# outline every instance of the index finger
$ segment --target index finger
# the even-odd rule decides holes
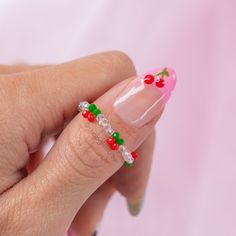
[[[135,74],[134,66],[131,60],[123,53],[115,51],[96,54],[66,63],[58,65],[49,66],[34,70],[21,72],[8,75],[0,76],[0,81],[9,85],[5,86],[10,90],[8,94],[12,94],[14,98],[12,105],[12,110],[7,103],[7,107],[10,112],[9,117],[13,117],[26,132],[26,141],[30,151],[35,149],[39,144],[41,136],[45,134],[50,134],[55,132],[62,128],[65,121],[70,120],[76,115],[76,108],[78,101],[85,100],[93,101],[106,91],[121,81]],[[22,113],[26,119],[22,119]]]

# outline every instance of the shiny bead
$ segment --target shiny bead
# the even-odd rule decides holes
[[[96,120],[97,120],[99,125],[103,126],[107,124],[108,124],[108,120],[105,118],[103,114],[99,114],[98,116],[97,114]]]
[[[116,141],[118,145],[122,145],[124,142],[124,140],[122,139],[117,139]]]
[[[93,122],[95,118],[93,114],[90,112],[89,113],[87,117],[88,121]]]
[[[112,150],[117,150],[118,148],[118,144],[116,143],[114,143],[110,146]]]
[[[131,153],[131,154],[134,160],[137,160],[138,156],[136,152],[134,151],[132,152]]]
[[[101,110],[97,108],[91,112],[95,115],[96,118],[100,113],[101,115]]]
[[[118,132],[114,132],[112,135],[113,138],[117,141],[119,138],[119,133]]]
[[[133,166],[133,163],[129,164],[131,163],[127,163],[125,160],[124,165],[125,167],[129,168]]]
[[[91,104],[88,106],[88,110],[91,112],[92,112],[96,109],[97,109],[96,105],[95,104]]]
[[[111,126],[112,125],[108,124],[104,126],[103,127],[106,133],[110,136],[111,136],[114,131]]]
[[[110,137],[110,138],[107,139],[107,144],[112,145],[115,143],[115,139]]]
[[[122,153],[124,159],[127,163],[132,164],[134,160],[132,156],[129,152],[126,152]]]
[[[83,101],[82,103],[81,101],[78,107],[78,110],[81,111],[87,110],[89,105],[89,103],[87,101]]]
[[[126,147],[122,145],[119,146],[119,151],[123,153],[123,152],[127,152],[128,151]]]
[[[90,113],[88,110],[84,110],[82,113],[82,116],[86,118],[87,118]]]

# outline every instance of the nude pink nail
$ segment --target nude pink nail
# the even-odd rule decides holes
[[[119,117],[127,123],[134,126],[138,127],[142,126],[158,115],[165,105],[169,99],[173,90],[174,90],[176,82],[176,76],[174,70],[166,67],[163,67],[152,71],[142,76],[137,77],[130,82],[116,99],[113,105],[115,111]]]

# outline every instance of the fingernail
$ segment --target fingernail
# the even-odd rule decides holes
[[[163,67],[152,71],[142,76],[139,76],[131,81],[117,97],[113,105],[115,111],[121,119],[127,123],[135,126],[140,127],[147,123],[159,113],[162,109],[169,99],[171,94],[174,89],[176,82],[176,76],[174,70],[166,67]]]
[[[98,231],[99,231],[101,225],[101,221],[99,221],[96,226],[96,229],[92,235],[93,236],[97,236],[98,235]]]
[[[130,200],[128,199],[127,201],[128,209],[131,215],[133,216],[137,216],[141,211],[143,207],[145,196],[145,194],[143,194],[143,196],[139,198]]]
[[[96,231],[91,235],[93,236],[97,236],[97,231]]]

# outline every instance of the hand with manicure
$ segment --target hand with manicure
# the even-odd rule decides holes
[[[95,234],[109,200],[116,191],[120,192],[126,199],[128,208],[132,215],[137,215],[141,209],[151,166],[155,136],[154,129],[175,86],[176,80],[174,71],[167,67],[159,68],[141,76],[137,76],[133,63],[123,52],[107,52],[90,56],[66,63],[57,65],[41,66],[0,66],[0,210],[0,235],[9,236],[25,236],[40,235],[63,236],[69,230],[70,234],[75,235],[90,236]],[[116,148],[112,148],[114,144],[114,139],[107,137],[103,129],[95,119],[101,110],[114,130],[119,132],[122,138],[113,136],[117,140]],[[128,168],[124,166],[124,160],[117,150],[119,145],[124,145],[137,152],[138,157],[133,166]],[[92,122],[88,122],[81,113],[77,111],[79,101],[88,101],[97,105],[100,110],[89,116]],[[45,154],[45,148],[53,138],[54,142],[49,152]],[[137,158],[136,153],[133,157]]]

